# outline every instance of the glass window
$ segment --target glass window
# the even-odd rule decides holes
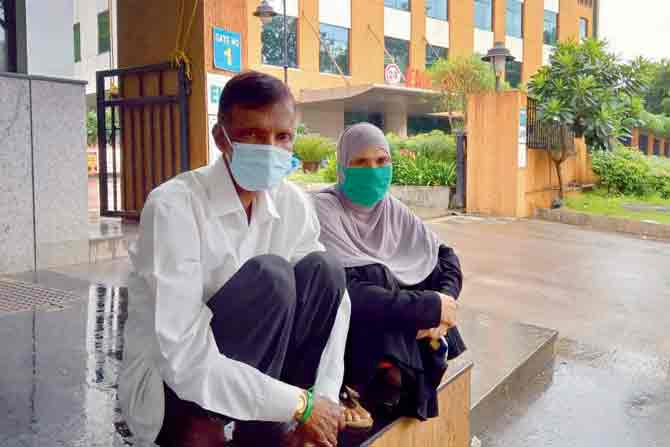
[[[384,0],[384,6],[389,7],[406,11],[410,11],[411,7],[410,0]]]
[[[75,23],[73,26],[74,48],[74,62],[81,62],[81,42],[80,27],[80,23]]]
[[[492,31],[492,19],[493,15],[492,0],[475,0],[475,27],[479,29],[483,30]]]
[[[368,122],[375,125],[381,129],[384,129],[384,117],[382,113],[372,113],[365,111],[345,111],[344,116],[344,127],[347,128],[355,124],[362,122]]]
[[[446,59],[448,58],[448,48],[436,46],[428,44],[426,47],[426,68],[430,68],[437,60],[441,58]]]
[[[409,63],[409,41],[389,37],[385,37],[385,42],[384,40],[386,51],[391,55],[402,72],[405,73]],[[385,55],[385,65],[393,62],[388,55]]]
[[[417,116],[409,115],[407,122],[407,132],[410,137],[419,134],[428,133],[434,130],[439,130],[449,134],[451,133],[451,129],[448,118],[444,117],[426,116]]]
[[[584,40],[588,38],[589,37],[588,32],[588,20],[584,18],[580,18],[580,39]]]
[[[512,88],[517,88],[521,84],[522,74],[522,63],[515,61],[508,61],[506,64],[506,69],[505,78]]]
[[[12,72],[16,71],[16,54],[15,31],[15,17],[14,0],[0,0],[0,72]]]
[[[263,25],[262,34],[262,63],[270,65],[284,66],[283,47],[283,16],[275,16],[269,24]],[[293,17],[287,17],[288,43],[288,66],[294,68],[298,68],[297,51],[297,18]]]
[[[98,26],[98,54],[101,54],[110,51],[110,30],[109,11],[105,11],[98,14],[97,18]]]
[[[556,45],[558,38],[558,14],[554,12],[545,10],[544,13],[544,44],[549,45]]]
[[[448,0],[426,0],[426,13],[427,17],[443,20],[448,20]]]
[[[320,24],[320,37],[321,41],[320,50],[320,72],[327,73],[339,74],[337,67],[338,66],[345,75],[349,75],[349,29],[326,24]],[[337,64],[337,66],[333,63],[333,58]]]
[[[523,2],[516,0],[507,0],[506,21],[506,34],[513,37],[519,38],[523,38]]]

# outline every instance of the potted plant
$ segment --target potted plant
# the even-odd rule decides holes
[[[318,171],[322,161],[328,158],[330,155],[335,153],[335,142],[329,138],[323,137],[317,134],[309,134],[298,136],[294,144],[294,154],[301,160],[304,172],[314,172]]]

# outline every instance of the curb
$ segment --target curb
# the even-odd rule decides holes
[[[577,212],[565,209],[548,209],[540,208],[535,211],[535,216],[537,219],[554,222],[586,227],[597,230],[609,232],[628,234],[643,238],[663,240],[670,240],[670,225],[657,223],[646,221],[638,221],[621,218],[603,216]]]

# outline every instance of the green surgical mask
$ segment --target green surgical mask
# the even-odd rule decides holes
[[[387,192],[390,186],[392,177],[392,167],[390,164],[385,166],[376,168],[362,167],[352,167],[344,168],[345,181],[340,187],[346,197],[354,203],[366,207],[372,207],[382,199]]]

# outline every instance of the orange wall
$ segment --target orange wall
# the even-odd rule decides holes
[[[246,17],[254,11],[249,9],[250,3],[245,0],[227,0],[223,2],[218,0],[204,0],[204,13],[203,28],[205,56],[205,72],[209,72],[230,75],[230,73],[215,68],[213,61],[213,46],[212,39],[213,27],[217,27],[225,29],[232,32],[236,32],[244,36],[249,32],[249,22]],[[247,44],[242,46],[242,66],[247,66],[249,63],[249,49]]]
[[[630,148],[635,150],[639,150],[639,145],[640,135],[647,135],[648,141],[647,155],[653,155],[653,144],[657,137],[653,133],[646,130],[641,130],[638,128],[634,128],[631,133],[632,133]],[[670,157],[670,153],[667,153],[665,149],[666,145],[670,140],[666,138],[658,138],[660,143],[659,152],[659,156],[664,157]]]
[[[579,26],[580,8],[578,8],[578,0],[560,0],[558,24],[559,40],[562,41],[579,38]]]
[[[578,17],[577,16],[578,23],[578,27],[577,32],[579,36],[579,18],[586,18],[588,22],[588,37],[593,37],[593,9],[582,5],[578,3],[577,7],[577,11]]]
[[[411,32],[410,55],[410,66],[420,68],[425,67],[426,45],[427,45],[426,34],[426,25],[425,0],[412,0],[411,5]]]
[[[363,81],[378,83],[384,83],[384,50],[379,41],[384,42],[384,6],[382,1],[376,0],[352,0],[352,24],[350,57],[352,73],[352,84],[359,84]]]
[[[544,9],[544,0],[526,0],[524,4],[524,58],[522,70],[522,82],[527,83],[530,79],[542,65],[543,47]]]
[[[261,65],[261,22],[252,15],[259,0],[202,0],[196,28],[189,50],[200,65],[195,70],[203,72],[220,72],[213,68],[211,36],[213,25],[241,33],[243,37],[242,63],[245,68],[256,69],[283,77],[283,68]],[[176,27],[176,0],[147,0],[139,8],[134,0],[120,0],[119,12],[120,16],[119,43],[121,53],[125,53],[121,67],[127,62],[142,63],[162,57],[172,49]],[[347,81],[352,85],[383,83],[384,49],[384,6],[382,0],[352,0],[352,27],[350,35],[350,59],[351,75]],[[347,82],[338,75],[319,73],[318,0],[299,0],[298,60],[299,69],[289,69],[289,83],[298,97],[301,89],[343,87]],[[526,83],[542,64],[543,0],[526,0],[524,8],[524,58],[522,78]],[[470,0],[449,2],[451,55],[468,55],[472,53],[474,42],[474,3]],[[412,4],[411,25],[410,64],[415,68],[423,68],[425,64],[426,27],[425,14],[425,0],[414,0]],[[559,37],[564,39],[578,35],[580,17],[587,17],[592,27],[592,10],[578,4],[578,0],[560,0]],[[496,41],[505,41],[506,0],[495,0],[494,5],[494,33]]]
[[[467,211],[489,215],[524,217],[531,216],[536,208],[549,206],[553,198],[558,197],[558,179],[554,165],[547,151],[535,149],[527,149],[527,167],[519,167],[519,147],[518,143],[519,113],[526,104],[526,96],[517,90],[496,94],[476,95],[470,101],[468,106],[467,189]],[[575,142],[576,155],[564,162],[561,167],[564,185],[574,182],[582,184],[591,184],[596,181],[591,168],[591,161],[582,138]]]
[[[494,10],[493,15],[493,19],[494,42],[505,42],[506,32],[506,0],[494,0],[493,5]]]
[[[449,4],[450,45],[449,54],[456,56],[467,56],[473,53],[474,45],[474,1],[455,1],[451,0]]]
[[[467,211],[489,215],[516,216],[519,204],[518,155],[518,138],[519,116],[523,96],[518,92],[512,91],[499,94],[477,95],[470,100],[468,108],[467,183]]]

